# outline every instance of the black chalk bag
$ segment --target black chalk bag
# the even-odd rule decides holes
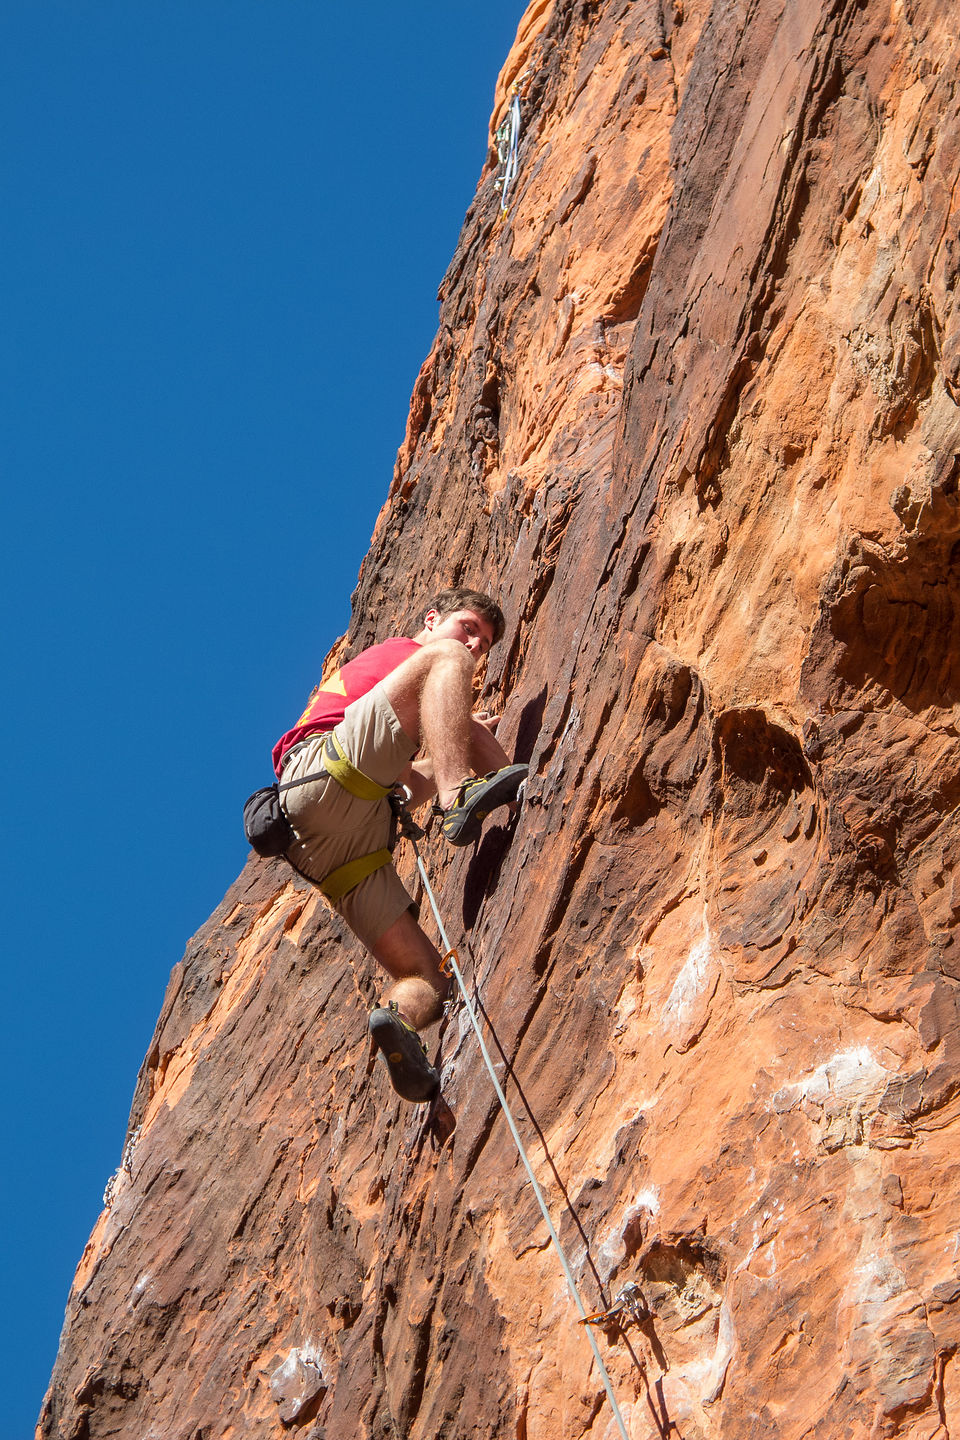
[[[281,806],[279,794],[279,786],[276,784],[257,790],[246,800],[243,810],[244,829],[248,842],[257,854],[265,858],[283,855],[292,846],[296,837],[294,831]]]

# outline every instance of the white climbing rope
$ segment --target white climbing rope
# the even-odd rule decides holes
[[[521,125],[521,116],[518,87],[515,82],[511,104],[506,117],[498,128],[495,136],[499,164],[502,168],[502,173],[495,182],[495,188],[500,191],[501,217],[506,213],[508,205],[508,193],[518,169],[518,150]]]
[[[487,1048],[475,1008],[470,998],[455,952],[449,942],[423,860],[414,838],[410,836],[418,868],[445,950],[445,961],[457,982],[498,1099],[541,1210],[551,1241],[558,1256],[568,1287],[581,1316],[581,1323],[591,1319],[582,1301],[569,1265],[552,1221],[540,1186],[536,1178]],[[610,1378],[589,1324],[585,1331],[593,1352],[622,1440],[630,1440]]]

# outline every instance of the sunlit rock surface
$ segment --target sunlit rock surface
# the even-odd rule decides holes
[[[650,1318],[597,1332],[630,1437],[960,1437],[960,1050],[957,940],[960,773],[960,309],[960,93],[956,15],[933,1],[533,0],[498,84],[491,136],[518,86],[523,118],[519,172],[501,221],[493,146],[442,290],[441,329],[416,385],[407,432],[354,602],[353,649],[411,623],[435,581],[477,583],[503,596],[509,632],[488,663],[483,699],[505,707],[504,738],[534,773],[515,829],[490,826],[477,850],[453,856],[431,832],[426,845],[451,929],[512,1071],[505,1086],[588,1309],[603,1310],[629,1281],[640,1285]],[[618,1433],[592,1355],[462,1010],[445,1022],[438,1053],[458,1129],[440,1153],[372,1065],[363,1021],[377,984],[350,934],[285,866],[253,859],[176,968],[137,1090],[125,1160],[79,1266],[39,1435],[77,1440],[201,1440],[296,1433],[314,1440],[607,1440]]]

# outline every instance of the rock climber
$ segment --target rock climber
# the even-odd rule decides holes
[[[285,855],[298,871],[317,885],[394,982],[369,1017],[369,1031],[385,1060],[394,1089],[406,1100],[426,1103],[439,1092],[439,1078],[418,1032],[439,1020],[450,983],[441,971],[441,956],[416,920],[414,903],[394,869],[388,847],[394,821],[388,794],[403,785],[414,807],[435,796],[446,840],[464,846],[478,837],[485,817],[495,807],[514,803],[528,767],[513,765],[494,734],[499,717],[472,713],[473,677],[477,663],[504,634],[504,616],[491,597],[468,588],[447,588],[430,600],[419,631],[411,638],[394,637],[365,650],[337,670],[315,691],[299,721],[274,746],[273,763],[281,785],[281,802],[296,839]]]

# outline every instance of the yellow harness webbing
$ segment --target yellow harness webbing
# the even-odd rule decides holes
[[[378,801],[391,793],[391,787],[382,786],[360,771],[348,758],[334,733],[330,732],[325,739],[321,754],[323,769],[345,789],[357,798],[371,802]],[[347,894],[378,869],[392,862],[392,852],[384,848],[347,862],[325,876],[321,882],[314,882],[331,903],[336,904]]]
[[[319,888],[331,903],[335,904],[376,870],[391,862],[392,855],[389,849],[381,849],[345,863],[327,875],[319,884]]]
[[[371,802],[384,798],[391,792],[392,786],[385,787],[376,782],[359,770],[347,757],[335,734],[330,731],[325,741],[322,752],[322,761],[324,768],[331,777],[337,780],[340,785],[357,798]]]

